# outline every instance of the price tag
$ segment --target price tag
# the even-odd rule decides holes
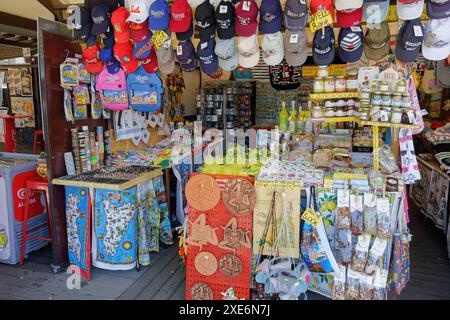
[[[414,35],[417,37],[423,37],[423,32],[421,27],[416,25],[417,26],[412,27],[414,28]]]
[[[180,45],[178,45],[177,48],[177,55],[179,55],[179,56],[183,54],[182,46]]]
[[[289,43],[297,43],[298,41],[298,36],[300,35],[296,34],[291,34],[290,38]]]
[[[329,11],[327,10],[321,10],[319,11],[313,15],[312,15],[309,23],[310,25],[310,29],[312,33],[316,32],[316,31],[321,29],[332,24],[333,20]]]
[[[421,109],[419,112],[420,115],[424,116],[428,114],[428,111],[425,109]]]
[[[357,26],[354,26],[350,27],[353,32],[361,32],[361,30],[362,32],[361,27]]]
[[[164,44],[168,37],[167,33],[166,33],[162,30],[158,30],[154,32],[151,39],[154,47],[157,49],[162,45]]]
[[[250,1],[244,1],[243,4],[243,10],[248,12],[249,10],[250,12],[250,5],[251,5]]]
[[[203,42],[203,44],[202,42],[200,46],[202,50],[206,48],[208,45],[208,43],[207,42]]]
[[[315,227],[317,227],[320,222],[322,218],[322,216],[318,213],[313,210],[314,209],[308,208],[307,208],[302,215],[301,218],[302,219]]]
[[[221,14],[226,13],[227,13],[228,7],[224,5],[222,5],[219,7],[219,11]]]

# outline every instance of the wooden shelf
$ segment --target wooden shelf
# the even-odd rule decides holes
[[[326,100],[335,99],[341,99],[358,98],[359,94],[358,92],[336,92],[332,93],[314,93],[310,94],[308,98],[311,100],[316,101]]]

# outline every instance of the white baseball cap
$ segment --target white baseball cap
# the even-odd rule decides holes
[[[428,22],[425,28],[423,41],[422,48],[422,54],[427,60],[438,61],[445,59],[450,55],[450,33],[448,30],[450,23],[450,17],[443,19],[433,19]]]
[[[129,11],[130,15],[127,19],[126,21],[128,22],[132,22],[140,24],[141,23],[145,22],[146,18],[147,20],[149,16],[149,5],[147,1],[145,0],[130,0],[129,3]]]
[[[198,6],[204,2],[209,0],[188,0],[189,5],[193,8],[194,8]]]
[[[279,31],[271,34],[264,34],[261,46],[263,57],[264,62],[268,65],[276,65],[281,63],[283,59],[284,55],[283,34]]]
[[[335,8],[339,11],[355,9],[361,8],[363,5],[363,0],[335,0],[334,3]]]
[[[236,46],[234,37],[229,39],[219,39],[216,44],[215,52],[218,57],[219,61],[219,65],[223,70],[227,71],[231,71],[237,68],[238,64],[238,59]]]
[[[287,64],[294,66],[301,66],[306,62],[308,53],[307,36],[305,30],[293,31],[288,30],[284,36],[284,46],[285,56]]]
[[[363,8],[363,16],[369,27],[370,24],[379,24],[384,21],[386,20],[388,14],[389,8],[389,0],[380,0],[378,1],[368,1],[364,3]]]
[[[251,68],[257,65],[259,61],[259,47],[258,38],[256,34],[254,34],[248,37],[238,37],[238,60],[240,65],[245,68]]]
[[[410,20],[418,18],[422,15],[424,7],[424,0],[397,0],[397,14],[400,19],[405,20]]]

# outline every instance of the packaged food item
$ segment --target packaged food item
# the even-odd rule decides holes
[[[387,288],[388,270],[384,269],[378,269],[375,274],[373,286],[374,286],[373,291],[373,300],[386,300],[387,294]]]
[[[318,66],[317,75],[319,77],[328,77],[329,75],[328,66]]]
[[[332,300],[346,300],[345,288],[346,282],[347,267],[342,265],[339,265],[339,270],[335,273],[333,281],[332,298]]]
[[[360,282],[360,274],[348,267],[347,274],[347,275],[346,296],[348,300],[356,300],[359,298]]]
[[[367,234],[371,235],[376,236],[378,231],[377,228],[377,216],[376,199],[376,195],[373,193],[365,193],[364,196],[364,232]]]
[[[385,198],[378,198],[377,201],[377,236],[382,239],[388,239],[392,237],[392,233],[390,210],[389,200],[386,196]]]
[[[366,234],[358,236],[358,239],[356,247],[355,252],[352,259],[351,268],[356,271],[363,272],[367,263],[369,254],[369,248],[371,236]]]
[[[403,115],[402,109],[398,108],[393,108],[391,114],[391,120],[390,118],[391,123],[398,124],[400,124],[402,121],[402,113]]]
[[[348,75],[346,79],[346,91],[351,92],[357,92],[358,90],[358,80],[357,75]]]
[[[327,93],[331,93],[335,92],[335,78],[329,76],[324,78],[324,92]]]
[[[389,90],[389,82],[387,81],[380,81],[378,82],[379,90],[383,92],[388,92]]]
[[[381,256],[383,255],[387,246],[387,240],[385,239],[376,238],[370,249],[369,254],[369,256],[364,272],[369,275],[373,275],[376,271],[378,267]]]
[[[363,207],[363,196],[358,194],[354,194],[350,196],[350,201],[351,223],[351,231],[353,235],[360,235],[362,234],[364,230]]]
[[[366,274],[360,274],[360,279],[359,296],[358,300],[373,300],[374,286],[373,287],[374,276],[364,275]]]
[[[345,92],[346,90],[346,80],[344,76],[337,76],[335,82],[335,91],[338,92]]]
[[[314,80],[313,88],[313,92],[316,93],[323,93],[324,91],[324,81],[322,77],[316,77]]]
[[[351,229],[350,231],[351,223],[351,218],[349,204],[350,198],[350,194],[349,190],[339,189],[337,193],[337,205],[338,209],[336,215],[335,242],[335,249],[336,259],[340,264],[347,265],[351,262],[351,250],[352,246]]]

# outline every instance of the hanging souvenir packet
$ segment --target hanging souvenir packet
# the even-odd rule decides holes
[[[74,102],[73,105],[73,109],[74,119],[77,120],[83,120],[88,118],[87,113],[87,105],[85,104],[81,104],[79,105]]]
[[[360,282],[360,273],[351,269],[352,268],[348,268],[347,275],[346,296],[348,300],[356,300],[359,298]]]
[[[123,110],[128,109],[128,98],[126,82],[126,77],[125,73],[121,68],[117,73],[113,74],[109,73],[108,69],[106,67],[97,75],[96,82],[96,90],[99,91],[101,100],[102,106],[111,110]]]
[[[346,300],[346,287],[345,289],[346,284],[347,268],[346,266],[340,265],[340,269],[336,272],[335,272],[333,284],[332,296],[332,300]]]
[[[374,286],[373,287],[374,276],[367,275],[362,273],[359,274],[360,280],[359,295],[358,299],[361,300],[373,300]]]
[[[376,197],[375,193],[365,193],[364,196],[364,232],[367,234],[371,235],[376,236],[378,231],[377,228],[377,214],[376,201]]]
[[[391,220],[390,209],[389,198],[386,197],[382,198],[377,198],[377,237],[384,239],[389,239],[392,237],[391,224]]]
[[[364,230],[363,207],[363,196],[359,194],[354,194],[350,195],[350,201],[351,223],[351,228],[352,234],[357,236],[362,234]]]
[[[400,129],[399,136],[399,141],[402,175],[406,184],[412,184],[421,179],[421,175],[418,167],[417,158],[416,160],[414,145],[412,137],[412,133],[410,129]]]
[[[99,94],[96,90],[95,77],[91,76],[91,83],[90,87],[91,91],[91,117],[94,119],[100,119],[102,114],[102,107]]]
[[[127,82],[128,94],[131,106],[134,110],[144,112],[153,112],[161,109],[162,97],[164,90],[161,80],[157,73],[150,74],[146,72],[142,65],[138,70],[133,73],[128,75]]]
[[[73,88],[73,95],[75,104],[80,105],[85,105],[90,104],[90,99],[88,87],[84,84],[82,84]]]
[[[337,261],[341,264],[348,265],[351,261],[352,238],[351,229],[351,218],[349,205],[350,199],[350,191],[345,189],[339,189],[337,195],[337,204],[338,208],[336,218],[335,243],[335,253]]]
[[[385,239],[376,238],[370,249],[369,253],[369,257],[367,263],[365,267],[364,272],[369,275],[373,275],[376,271],[380,261],[380,259],[383,255],[386,249],[387,245],[387,240]]]
[[[64,110],[66,121],[71,122],[72,122],[75,120],[73,112],[72,101],[72,97],[71,92],[67,89],[65,87],[64,92],[64,100],[63,107],[64,105]]]
[[[60,66],[60,85],[65,88],[71,88],[76,86],[79,84],[78,71],[78,59],[68,58]]]
[[[371,236],[366,234],[358,236],[358,239],[356,247],[355,252],[352,258],[352,266],[351,264],[352,269],[356,271],[363,272],[367,262],[368,261],[369,249],[370,242]]]
[[[386,300],[387,294],[387,288],[386,288],[388,276],[388,270],[384,269],[378,269],[375,275],[374,282],[373,296],[373,300]]]
[[[79,63],[77,66],[78,72],[78,77],[79,83],[87,83],[87,84],[91,82],[91,76],[89,72],[87,71],[85,66],[83,63]]]

